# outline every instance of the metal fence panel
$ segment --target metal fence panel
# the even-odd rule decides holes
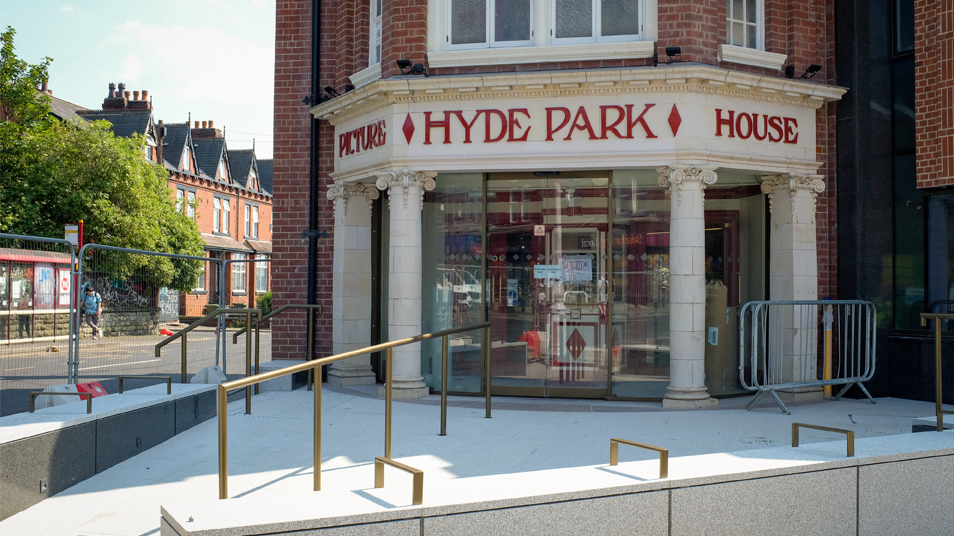
[[[840,385],[844,386],[835,398],[839,398],[853,385],[858,385],[867,397],[874,402],[862,383],[871,379],[875,369],[875,335],[876,309],[871,302],[856,300],[824,300],[820,301],[762,301],[745,303],[740,309],[739,370],[741,383],[746,389],[759,392],[747,407],[751,409],[763,394],[769,393],[783,411],[789,413],[775,391],[801,389]]]
[[[71,316],[75,295],[74,267],[75,261],[73,246],[67,240],[6,234],[0,234],[0,417],[28,410],[28,392],[64,383],[67,379],[71,357]]]

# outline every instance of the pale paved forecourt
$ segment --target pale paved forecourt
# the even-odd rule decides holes
[[[933,414],[934,404],[896,399],[850,400],[791,404],[792,415],[782,415],[770,400],[748,412],[742,408],[750,397],[722,400],[719,409],[672,412],[652,403],[494,398],[493,419],[484,419],[483,398],[451,397],[447,436],[440,437],[439,397],[432,395],[422,401],[394,403],[393,458],[425,471],[424,506],[438,513],[455,513],[455,505],[480,501],[501,506],[534,503],[529,497],[553,494],[565,501],[593,495],[584,490],[638,485],[653,493],[638,494],[645,507],[638,510],[648,534],[668,523],[650,514],[650,502],[665,509],[664,481],[659,481],[657,454],[621,446],[619,467],[609,467],[609,438],[618,437],[670,448],[670,482],[691,477],[713,478],[712,482],[728,482],[722,475],[740,471],[734,464],[744,461],[746,471],[775,471],[779,468],[824,463],[834,480],[823,479],[816,484],[854,486],[856,470],[844,455],[845,441],[839,434],[802,430],[800,449],[791,449],[791,422],[802,422],[853,430],[857,435],[856,458],[887,461],[896,452],[926,451],[946,453],[936,459],[951,460],[954,432],[910,434],[913,419]],[[399,533],[419,534],[424,529],[420,507],[411,507],[411,477],[389,467],[385,489],[373,488],[373,458],[384,454],[384,401],[373,395],[377,387],[347,388],[324,386],[322,492],[310,492],[313,478],[311,412],[312,392],[267,392],[253,398],[253,416],[244,415],[244,400],[229,405],[229,501],[218,501],[216,420],[200,424],[0,523],[2,536],[159,535],[161,508],[185,534],[245,534],[249,531],[230,531],[228,526],[271,523],[276,530],[294,530],[292,521],[329,516],[361,516],[364,521],[405,519],[388,524]],[[426,534],[467,532],[467,527],[454,527],[455,516],[446,516]],[[500,534],[506,534],[507,510],[492,510],[480,524],[502,524]],[[553,524],[572,513],[574,503],[550,504]],[[694,504],[692,496],[673,493],[671,506]],[[612,508],[633,508],[621,498],[603,517],[613,522]],[[623,516],[632,522],[632,509]],[[162,533],[175,534],[169,526]]]

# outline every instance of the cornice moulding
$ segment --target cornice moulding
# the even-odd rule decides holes
[[[329,121],[333,125],[351,118],[361,116],[390,105],[446,101],[470,101],[581,96],[622,95],[644,93],[675,92],[723,95],[736,98],[818,109],[826,103],[839,100],[848,89],[804,81],[752,74],[703,65],[666,66],[591,70],[422,77],[397,77],[375,81],[312,108],[311,112],[317,118]]]
[[[484,66],[488,65],[521,64],[568,61],[593,61],[618,59],[651,58],[656,44],[651,41],[553,46],[534,46],[503,48],[487,48],[447,51],[433,51],[428,53],[428,63],[430,68]]]
[[[775,70],[780,70],[787,58],[786,54],[774,53],[751,48],[725,44],[719,45],[718,56],[719,61],[748,65]]]

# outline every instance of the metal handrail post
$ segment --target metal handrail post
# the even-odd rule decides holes
[[[314,392],[314,480],[313,485],[314,491],[321,491],[321,439],[322,417],[321,411],[322,407],[322,387],[320,381],[315,385]]]
[[[314,309],[308,307],[307,312],[307,325],[306,332],[307,340],[306,345],[307,351],[305,360],[310,361],[314,359],[314,335],[313,331],[314,327]],[[314,376],[319,373],[313,369],[309,369],[308,377],[307,379],[308,389],[311,390],[316,382],[315,381]]]
[[[219,477],[219,500],[228,498],[228,459],[227,412],[227,390],[221,383],[218,387],[218,431]]]
[[[484,343],[485,365],[485,407],[485,418],[491,418],[491,350],[491,330],[490,326],[484,327]]]
[[[822,431],[826,431],[845,434],[847,442],[847,457],[854,457],[854,431],[849,430],[804,423],[792,423],[792,447],[799,447],[799,429],[802,427],[809,428]]]
[[[391,455],[392,403],[393,390],[392,392],[393,366],[393,350],[390,346],[386,352],[386,361],[385,365],[386,371],[386,410],[385,443],[385,457],[390,459]]]
[[[668,478],[668,458],[669,450],[664,448],[658,447],[651,445],[640,443],[618,438],[611,438],[610,461],[610,465],[614,466],[618,465],[618,452],[620,443],[652,451],[658,452],[660,456],[659,475],[659,479]]]
[[[257,320],[255,324],[255,373],[257,376],[260,372],[260,328],[261,310],[257,308]],[[255,384],[255,394],[259,395],[259,384]],[[247,327],[247,332],[250,330]]]
[[[246,376],[252,376],[252,367],[250,337],[250,330],[246,330]],[[251,415],[251,408],[252,386],[250,385],[245,388],[246,406],[246,414]],[[250,311],[246,313],[246,324],[247,326],[251,324],[251,313]]]
[[[188,331],[182,336],[181,349],[181,383],[187,383],[187,344]]]
[[[936,392],[936,419],[937,431],[943,431],[942,389],[942,359],[941,336],[942,331],[941,326],[941,319],[935,318],[935,346]]]
[[[447,406],[447,390],[448,374],[447,370],[448,364],[448,336],[444,335],[442,338],[442,373],[441,396],[441,427],[440,436],[446,436]]]

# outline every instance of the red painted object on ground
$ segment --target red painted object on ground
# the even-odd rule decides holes
[[[78,393],[90,393],[93,398],[104,396],[108,394],[104,388],[97,382],[92,382],[88,383],[81,383],[76,385]],[[79,397],[84,401],[86,400],[86,397]]]

